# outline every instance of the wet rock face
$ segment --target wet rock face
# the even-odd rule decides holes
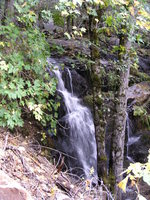
[[[82,77],[77,71],[73,69],[74,70],[70,70],[71,75],[72,79],[73,93],[74,94],[78,97],[83,97],[86,93],[88,88],[87,83],[85,79],[85,78]],[[63,79],[65,83],[65,87],[71,92],[71,88],[69,74],[67,70],[67,68],[65,68],[65,69],[62,75],[63,75]]]
[[[149,57],[147,58],[139,57],[139,62],[140,70],[149,75],[150,75],[150,58]]]
[[[147,131],[137,134],[140,135],[140,139],[135,143],[131,145],[129,150],[130,154],[130,155],[133,159],[135,162],[139,162],[143,163],[147,162],[148,151],[150,147],[150,131]]]
[[[142,82],[138,84],[136,84],[128,88],[127,97],[129,99],[134,99],[135,103],[137,102],[139,105],[139,103],[141,104],[146,100],[149,98],[150,94],[150,82]]]
[[[71,70],[70,69],[70,73],[72,78],[72,88],[71,87],[70,79],[68,70],[66,69],[68,68],[65,68],[62,73],[62,77],[64,81],[66,89],[70,92],[72,91],[70,90],[73,90],[73,94],[80,98],[84,97],[86,94],[88,87],[88,85],[86,79],[79,74],[75,69]],[[60,103],[61,107],[60,105],[58,112],[59,114],[59,119],[63,117],[65,115],[67,111],[65,105],[63,101],[63,97],[61,93],[58,94],[62,97]]]
[[[12,179],[2,171],[0,171],[0,200],[32,200],[31,196],[28,193],[28,192],[15,181]]]

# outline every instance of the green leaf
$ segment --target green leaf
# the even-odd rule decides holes
[[[113,17],[112,16],[108,16],[106,19],[106,23],[108,26],[112,26],[113,22]]]
[[[71,37],[69,33],[65,32],[64,35],[69,39],[71,39]]]

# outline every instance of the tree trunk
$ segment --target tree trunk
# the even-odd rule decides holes
[[[91,45],[91,57],[94,62],[95,62],[92,66],[92,73],[93,93],[93,100],[94,116],[95,132],[97,147],[97,153],[98,171],[98,175],[100,178],[101,176],[104,181],[105,182],[107,174],[107,159],[105,149],[105,125],[106,125],[105,121],[105,117],[103,107],[103,102],[101,88],[102,69],[100,65],[100,54],[99,49],[97,46],[99,42],[96,24],[95,17],[93,16],[89,16],[89,30]]]
[[[1,22],[3,14],[3,0],[0,0],[0,24],[1,26]]]
[[[3,25],[8,24],[5,22],[9,21],[8,22],[12,20],[13,10],[14,12],[13,4],[14,6],[14,0],[5,0],[4,9],[4,13],[2,19],[2,23]]]
[[[130,55],[129,56],[131,44],[127,37],[123,34],[120,38],[120,45],[124,47],[125,47],[126,51],[122,55],[120,51],[119,58],[119,64],[121,69],[120,74],[120,85],[116,100],[116,112],[114,129],[113,138],[113,148],[112,152],[113,160],[113,169],[115,177],[115,195],[117,200],[121,200],[122,198],[122,192],[117,185],[122,179],[123,177],[120,175],[123,171],[124,154],[125,136],[126,118],[127,98],[128,81],[129,79],[131,62]]]
[[[116,111],[115,126],[113,141],[113,160],[115,179],[115,184],[117,184],[122,180],[122,176],[120,175],[123,171],[124,152],[125,134],[126,118],[126,114],[127,100],[126,93],[128,86],[128,81],[130,68],[130,64],[128,64],[128,69],[123,73],[121,73],[120,77],[121,81],[120,84],[120,88],[118,96],[118,102],[116,107]],[[117,186],[117,185],[115,186],[116,196],[117,196],[119,200],[121,200],[121,192]]]
[[[72,32],[73,20],[72,16],[68,16],[67,19],[67,32],[70,34]]]

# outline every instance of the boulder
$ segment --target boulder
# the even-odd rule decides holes
[[[150,82],[142,82],[137,84],[136,84],[128,88],[127,94],[127,98],[130,99],[134,99],[135,103],[138,102],[136,103],[140,104],[146,101],[146,99],[147,101],[150,95]]]
[[[22,186],[7,175],[7,174],[0,170],[0,200],[32,200],[32,199],[30,195]]]
[[[140,68],[139,69],[143,72],[148,74],[149,76],[150,74],[150,58],[148,57],[149,58],[144,58],[139,56],[139,66]]]
[[[88,85],[87,84],[86,80],[74,69],[72,70],[70,70],[71,75],[72,79],[73,94],[80,98],[81,97],[82,97],[86,94]],[[69,77],[69,75],[66,67],[65,70],[63,74],[63,76],[65,80],[65,85],[67,89],[71,92],[71,81]]]
[[[147,131],[143,132],[137,133],[138,136],[140,136],[140,138],[137,142],[132,144],[129,148],[129,157],[130,155],[135,162],[139,162],[143,163],[147,162],[148,151],[150,146],[149,143],[150,145],[150,131]]]
[[[70,198],[66,195],[62,193],[59,192],[58,194],[57,192],[55,198],[56,196],[56,200],[71,200],[71,198]]]

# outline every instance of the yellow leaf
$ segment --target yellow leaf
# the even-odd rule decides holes
[[[150,19],[150,16],[148,12],[144,10],[140,10],[138,13],[145,18]]]
[[[90,171],[90,175],[94,174],[94,167],[91,167]]]
[[[150,29],[150,23],[149,22],[145,22],[140,20],[138,20],[137,19],[136,24],[142,28],[144,28],[149,31]]]
[[[129,4],[129,0],[113,0],[114,5],[115,4],[122,5],[128,5]]]
[[[66,11],[68,10],[63,10],[61,13],[62,16],[66,17],[70,14]]]
[[[94,3],[98,4],[105,5],[103,1],[101,0],[94,0]]]
[[[121,181],[118,185],[118,187],[122,189],[124,193],[125,192],[126,194],[126,187],[128,180],[128,175],[126,178]]]
[[[134,1],[134,5],[135,7],[139,5],[140,3],[136,0]]]
[[[134,182],[135,178],[133,175],[131,175],[129,176],[131,181],[133,180]]]
[[[148,170],[150,171],[150,163],[147,163],[146,165]]]
[[[129,7],[129,10],[132,16],[134,16],[134,7],[130,6],[132,7]]]
[[[5,46],[4,42],[0,42],[0,46],[4,47]]]
[[[35,15],[35,12],[31,10],[29,12],[30,15]]]
[[[106,32],[109,37],[111,34],[109,28],[106,28]]]
[[[131,182],[131,187],[135,186],[136,184],[136,183],[133,179]]]
[[[99,21],[96,17],[95,21],[98,23]]]
[[[25,7],[27,3],[26,1],[22,6],[23,7]]]

